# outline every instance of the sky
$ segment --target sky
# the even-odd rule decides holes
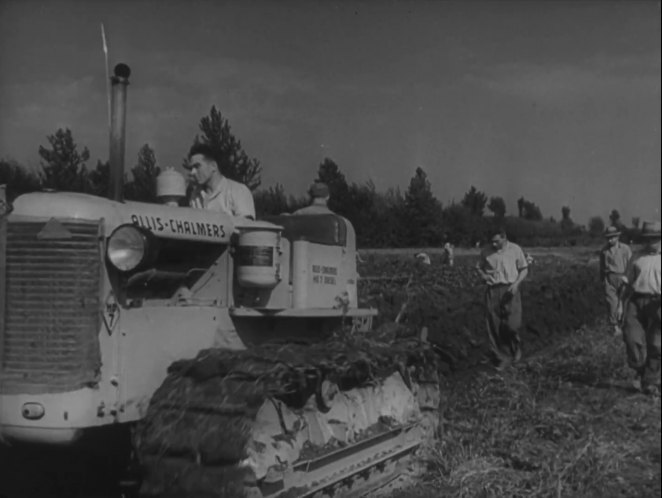
[[[472,185],[490,196],[503,196],[512,215],[520,195],[538,204],[545,216],[561,217],[561,206],[569,205],[574,221],[585,224],[594,214],[605,218],[616,208],[624,218],[660,219],[661,181],[661,14],[659,1],[548,0],[544,1],[256,1],[0,0],[0,157],[34,167],[39,165],[38,148],[59,128],[70,128],[78,145],[89,147],[92,165],[108,156],[107,82],[100,26],[104,24],[111,68],[120,61],[132,67],[128,92],[126,167],[134,166],[139,148],[147,142],[155,151],[160,167],[180,165],[198,131],[198,123],[214,104],[219,108],[248,155],[262,162],[264,188],[281,182],[289,194],[303,195],[325,157],[335,161],[351,183],[372,180],[380,191],[396,186],[405,191],[417,167],[425,169],[435,195],[444,204],[460,200]]]

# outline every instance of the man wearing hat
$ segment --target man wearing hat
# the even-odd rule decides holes
[[[311,199],[311,205],[296,210],[293,214],[298,215],[334,214],[328,207],[328,203],[330,196],[329,188],[325,183],[316,181],[310,188],[308,193]]]
[[[618,336],[622,335],[622,331],[620,327],[621,311],[620,291],[623,284],[623,279],[630,260],[632,256],[632,252],[629,246],[619,240],[621,233],[619,229],[615,226],[609,226],[605,231],[606,245],[601,249],[600,256],[600,277],[604,285],[605,293],[605,298],[608,309],[608,319],[610,328],[614,335]]]
[[[642,391],[648,394],[660,394],[661,323],[661,227],[660,222],[644,222],[642,229],[642,237],[645,241],[645,246],[641,254],[633,259],[627,270],[628,294],[627,304],[625,308],[624,335],[628,363],[635,371],[637,375],[636,384],[640,384]]]

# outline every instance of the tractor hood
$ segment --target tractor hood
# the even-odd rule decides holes
[[[52,218],[97,220],[104,218],[107,234],[122,224],[132,224],[148,230],[158,237],[186,240],[193,240],[227,244],[238,225],[245,226],[255,223],[248,220],[241,220],[221,213],[182,207],[173,207],[164,205],[134,202],[119,202],[86,194],[66,192],[41,192],[22,195],[15,200],[10,219],[39,219],[47,221]]]

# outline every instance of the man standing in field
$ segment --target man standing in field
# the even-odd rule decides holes
[[[647,243],[641,254],[633,259],[623,280],[627,285],[627,304],[625,308],[624,335],[628,364],[635,370],[637,377],[635,383],[640,385],[642,391],[648,394],[660,395],[661,320],[661,222],[644,222],[642,229],[642,236]]]
[[[520,246],[508,240],[504,229],[498,229],[491,232],[491,245],[482,252],[477,268],[487,287],[485,301],[487,330],[492,350],[496,358],[496,365],[498,369],[502,369],[517,361],[521,358],[521,342],[519,334],[522,323],[522,309],[520,287],[528,272],[528,264],[524,253]]]
[[[443,249],[444,263],[451,267],[455,266],[454,265],[454,246],[449,242],[451,241],[446,241],[443,247]]]
[[[620,323],[622,311],[622,304],[619,298],[624,276],[630,260],[632,256],[632,252],[629,246],[619,240],[621,233],[617,227],[613,226],[609,226],[605,231],[606,245],[601,249],[600,256],[600,277],[603,283],[605,292],[605,298],[608,309],[608,318],[610,329],[615,337],[622,335],[622,331],[620,327]]]

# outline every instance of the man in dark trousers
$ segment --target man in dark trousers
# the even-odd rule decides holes
[[[600,253],[600,277],[603,283],[605,291],[605,298],[608,308],[608,317],[609,325],[614,336],[619,336],[623,334],[619,324],[621,319],[622,309],[622,304],[619,297],[621,293],[621,288],[624,284],[623,279],[630,260],[632,256],[632,252],[629,246],[619,241],[621,232],[616,226],[610,226],[605,231],[606,244],[602,249]]]
[[[642,237],[646,243],[642,252],[632,259],[624,279],[627,283],[627,293],[623,335],[629,365],[636,373],[635,385],[647,394],[660,395],[661,368],[661,229],[660,222],[644,222],[642,229]]]
[[[521,358],[521,342],[519,334],[522,324],[522,309],[520,287],[528,272],[528,265],[526,257],[520,246],[508,240],[504,229],[496,229],[491,234],[490,245],[482,253],[477,268],[483,280],[487,285],[485,301],[487,329],[492,350],[495,356],[497,369],[503,369]]]

